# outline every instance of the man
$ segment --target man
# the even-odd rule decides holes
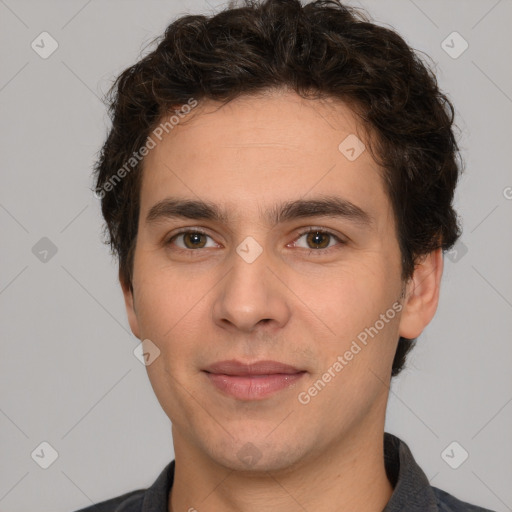
[[[405,443],[383,431],[390,381],[403,367],[408,350],[436,313],[443,266],[443,250],[450,249],[461,233],[451,204],[459,173],[457,145],[452,132],[453,107],[437,87],[434,76],[395,32],[375,25],[338,2],[315,2],[302,6],[298,0],[269,0],[228,9],[212,17],[187,15],[170,24],[156,50],[122,73],[112,89],[112,127],[96,167],[96,188],[113,250],[119,257],[119,274],[131,330],[141,340],[150,383],[171,422],[175,456],[149,490],[138,490],[83,510],[130,512],[362,511],[483,511],[431,486]]]

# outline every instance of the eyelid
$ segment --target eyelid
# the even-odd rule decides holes
[[[328,234],[336,238],[341,242],[345,242],[349,240],[345,237],[337,232],[334,231],[328,228],[323,227],[319,226],[311,226],[306,228],[300,228],[295,238],[299,238],[305,234],[308,234],[312,232],[319,232]]]
[[[166,246],[170,244],[175,238],[182,234],[191,233],[196,234],[200,234],[209,237],[213,240],[213,236],[204,230],[200,228],[190,227],[180,228],[177,232],[174,232],[171,236],[166,236],[163,240],[163,245]],[[189,252],[193,251],[193,249],[185,250],[187,249],[182,249],[178,247],[178,250]],[[214,242],[217,243],[219,242]]]

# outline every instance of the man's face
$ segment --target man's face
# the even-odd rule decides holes
[[[384,189],[381,172],[367,151],[360,152],[355,136],[363,138],[358,122],[349,108],[340,103],[303,100],[295,94],[282,92],[264,97],[243,97],[216,109],[219,104],[202,104],[158,143],[145,159],[138,233],[134,259],[133,295],[125,289],[130,324],[137,338],[151,340],[161,353],[146,369],[159,402],[172,422],[176,451],[185,450],[192,456],[206,457],[229,468],[275,470],[299,465],[351,439],[382,431],[391,367],[400,332],[401,260],[391,205]],[[246,364],[270,360],[295,367],[292,374],[269,377],[226,376],[230,369],[212,371],[211,365],[228,359]],[[209,202],[226,214],[222,220],[164,215],[165,208],[153,209],[152,221],[146,216],[158,202],[168,199]],[[300,216],[275,214],[287,202],[320,200],[327,198],[353,204],[337,215],[318,214],[320,207]],[[302,234],[312,227],[320,233]],[[194,229],[207,234],[194,236]]]

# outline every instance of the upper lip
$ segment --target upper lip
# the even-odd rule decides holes
[[[263,360],[248,364],[240,362],[236,360],[227,360],[217,362],[205,368],[204,371],[211,373],[229,375],[235,376],[254,375],[283,374],[291,374],[298,373],[302,371],[290,365],[275,361],[269,360]]]

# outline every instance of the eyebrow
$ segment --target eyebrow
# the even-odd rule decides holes
[[[368,213],[358,206],[347,200],[337,196],[322,196],[322,197],[305,200],[301,199],[282,203],[269,208],[265,215],[265,219],[269,225],[275,226],[280,223],[301,218],[314,217],[320,217],[343,218],[366,227],[373,223],[373,219]],[[228,224],[229,213],[214,203],[208,201],[181,199],[169,197],[160,201],[151,207],[146,217],[146,223],[150,224],[168,219],[179,218],[198,220],[207,220]]]

